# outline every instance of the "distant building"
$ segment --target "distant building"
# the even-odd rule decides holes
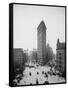
[[[59,38],[57,41],[57,44],[56,55],[57,63],[58,68],[57,66],[58,70],[60,70],[61,72],[65,72],[65,60],[66,58],[65,53],[66,45],[63,41],[63,43],[59,42]]]
[[[46,57],[46,27],[44,21],[41,21],[41,22],[38,27],[37,30],[38,42],[38,63],[41,65],[43,65],[44,61]]]

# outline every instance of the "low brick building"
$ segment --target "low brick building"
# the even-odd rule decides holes
[[[12,70],[14,74],[15,77],[17,74],[22,74],[25,67],[25,64],[27,60],[27,56],[25,52],[24,52],[22,48],[14,48],[13,51],[13,70]]]
[[[14,60],[14,67],[21,67],[23,60],[23,50],[20,48],[14,48],[13,52],[14,58],[13,56]]]

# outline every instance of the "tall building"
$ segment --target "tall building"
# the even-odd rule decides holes
[[[61,72],[65,72],[65,63],[66,55],[65,57],[66,44],[63,42],[59,42],[59,38],[57,41],[57,43],[56,56],[57,62],[58,68],[57,66],[58,70],[60,70]]]
[[[37,36],[38,42],[38,63],[41,65],[43,65],[44,61],[46,57],[46,27],[44,21],[41,21],[41,22],[38,27],[37,30],[37,32],[38,36],[37,34],[38,38]]]

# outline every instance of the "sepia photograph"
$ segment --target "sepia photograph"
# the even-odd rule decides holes
[[[62,84],[66,83],[66,6],[45,5],[33,4],[25,4],[15,3],[11,3],[9,6],[10,9],[9,13],[10,27],[9,29],[11,33],[10,36],[11,41],[10,42],[10,52],[9,69],[9,80],[10,86],[25,86],[42,85],[60,84]]]

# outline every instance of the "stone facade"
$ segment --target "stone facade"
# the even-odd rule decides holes
[[[65,43],[63,43],[59,42],[59,38],[57,41],[57,43],[56,56],[58,68],[61,72],[65,72],[65,61],[66,59],[65,52],[66,48],[65,50],[66,46],[65,48]]]
[[[43,65],[44,61],[46,57],[46,27],[44,21],[41,21],[41,22],[38,27],[37,30],[37,35],[38,33],[37,37],[38,35],[38,41],[37,39],[38,43],[38,63],[41,65]]]

